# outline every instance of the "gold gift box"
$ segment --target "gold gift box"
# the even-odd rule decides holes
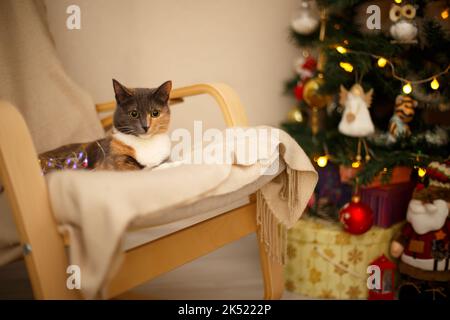
[[[361,235],[352,235],[343,230],[340,224],[328,222],[320,219],[304,217],[288,232],[287,254],[288,258],[285,268],[285,285],[287,290],[308,297],[328,299],[366,299],[368,294],[367,281],[367,268],[370,263],[383,254],[389,257],[389,249],[392,236],[401,228],[402,222],[387,228],[372,227],[369,231]]]

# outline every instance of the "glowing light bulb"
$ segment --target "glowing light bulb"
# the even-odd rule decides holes
[[[433,90],[437,90],[439,87],[439,83],[437,79],[435,77],[432,82],[431,81],[430,85]]]
[[[449,15],[449,9],[445,9],[445,10],[441,12],[441,17],[443,20],[448,19]]]
[[[340,64],[339,64],[341,68],[345,70],[347,72],[351,72],[353,71],[353,67],[350,63],[346,62],[340,62]]]
[[[396,2],[394,3],[401,4],[402,2],[402,0],[393,0]]]
[[[417,171],[419,177],[422,178],[426,175],[426,169],[424,168],[419,167],[418,169],[418,173]]]
[[[318,157],[316,161],[318,166],[323,168],[324,167],[327,165],[328,161],[328,156],[325,155],[323,156]]]
[[[410,83],[406,83],[403,87],[402,89],[405,94],[410,94],[412,91],[412,87]]]
[[[380,57],[377,62],[378,66],[381,68],[385,67],[387,63],[387,60],[385,58],[381,57]]]
[[[348,51],[347,50],[345,47],[341,46],[337,46],[336,49],[339,53],[344,54]]]
[[[356,169],[360,167],[361,166],[361,162],[359,161],[354,161],[353,163],[352,161],[351,167]]]

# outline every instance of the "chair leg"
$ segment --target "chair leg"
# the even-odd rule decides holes
[[[264,286],[264,300],[277,300],[281,298],[284,290],[284,286],[283,265],[271,258],[265,249],[264,243],[260,240],[259,232],[257,232],[261,266],[263,278]]]

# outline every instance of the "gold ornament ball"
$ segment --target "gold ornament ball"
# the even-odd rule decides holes
[[[287,118],[288,122],[293,123],[302,123],[304,119],[303,116],[303,115],[300,110],[296,107],[293,107],[288,113]]]
[[[321,78],[316,77],[309,80],[308,80],[304,86],[303,97],[303,98],[311,108],[322,108],[326,106],[328,101],[328,97],[324,95],[318,93],[318,92],[320,88],[323,83],[323,79]]]

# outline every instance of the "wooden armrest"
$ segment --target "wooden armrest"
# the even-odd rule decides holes
[[[59,233],[51,210],[46,183],[41,171],[36,152],[32,139],[24,119],[16,108],[8,102],[0,101],[0,177],[12,210],[15,223],[22,244],[27,244],[27,250],[25,256],[25,260],[35,296],[39,298],[52,298],[43,292],[54,292],[56,288],[65,286],[66,277],[65,270],[68,262],[65,258],[63,242]],[[56,270],[61,272],[52,272]]]
[[[247,126],[248,124],[247,116],[238,96],[234,90],[230,86],[220,83],[215,84],[198,84],[186,87],[178,88],[171,91],[171,98],[180,98],[205,94],[209,95],[214,98],[222,112],[223,117],[227,126],[231,127],[234,126]]]
[[[185,97],[207,94],[214,98],[222,112],[223,117],[225,122],[228,127],[237,126],[246,126],[248,123],[247,116],[238,96],[232,88],[225,84],[220,83],[216,84],[198,84],[180,88],[172,89],[170,96],[170,105],[172,105],[183,102]],[[96,107],[97,112],[105,112],[114,110],[116,106],[116,102],[105,103],[97,104]],[[101,120],[103,126],[106,130],[112,126],[112,116],[108,116]]]

